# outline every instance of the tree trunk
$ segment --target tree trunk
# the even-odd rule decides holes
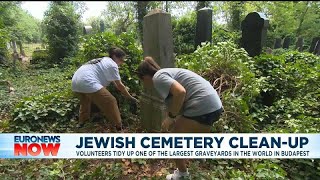
[[[18,44],[20,52],[20,55],[25,56],[26,56],[24,51],[23,48],[23,47],[22,43],[19,39]]]
[[[13,53],[12,58],[13,56],[13,71],[15,75],[16,73],[16,62],[19,56],[18,51],[17,53],[17,48],[16,41],[12,41]]]
[[[299,36],[300,36],[301,31],[302,27],[302,24],[304,20],[304,18],[309,8],[309,1],[307,1],[306,4],[306,8],[303,14],[301,15],[299,25],[296,31],[296,35]]]
[[[241,29],[241,10],[243,10],[244,4],[245,2],[243,1],[239,1],[241,2],[230,2],[232,3],[231,6],[231,21],[230,26],[231,24],[231,29],[235,31],[240,31]]]
[[[147,13],[147,7],[149,3],[149,1],[137,1],[137,12],[138,26],[138,30],[140,37],[140,41],[143,47],[143,18]]]

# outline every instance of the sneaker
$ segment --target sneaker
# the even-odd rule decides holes
[[[188,168],[186,172],[179,172],[178,167],[174,172],[173,174],[170,174],[166,176],[166,180],[177,180],[190,179],[190,174],[189,176]]]

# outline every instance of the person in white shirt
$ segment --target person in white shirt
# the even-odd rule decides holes
[[[119,131],[122,129],[122,122],[119,109],[117,103],[116,99],[106,88],[112,82],[121,93],[126,97],[133,101],[138,102],[138,100],[132,96],[130,94],[125,86],[121,81],[118,66],[124,63],[126,55],[122,49],[114,47],[109,50],[109,57],[105,57],[99,58],[94,59],[81,66],[74,74],[72,80],[72,91],[76,93],[80,100],[79,121],[78,127],[83,127],[86,121],[90,119],[91,101],[104,113],[105,117],[113,122],[116,129]]]

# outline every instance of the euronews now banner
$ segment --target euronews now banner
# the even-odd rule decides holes
[[[211,159],[219,159],[223,158],[227,159],[236,158],[284,158],[288,159],[295,158],[309,158],[313,159],[320,158],[320,134],[234,134],[230,133],[226,134],[204,133],[184,133],[180,134],[172,133],[116,133],[98,134],[93,134],[0,134],[0,158],[99,158],[127,158],[174,159],[181,158],[198,159],[202,158]]]

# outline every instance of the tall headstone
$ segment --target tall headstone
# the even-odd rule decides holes
[[[312,40],[309,50],[310,53],[312,53],[316,50],[315,49],[317,43],[320,39],[320,37],[314,37]]]
[[[300,52],[302,52],[303,48],[304,39],[301,37],[300,36],[297,40],[295,48],[297,50]]]
[[[101,19],[100,22],[100,32],[104,32],[105,30],[105,26],[103,21]]]
[[[160,66],[162,68],[174,67],[173,41],[171,19],[171,15],[160,10],[155,10],[146,15],[143,20],[143,44],[144,56],[151,56]],[[142,94],[140,103],[141,107],[141,116],[142,126],[149,131],[154,132],[158,132],[161,128],[161,124],[163,119],[167,117],[166,108],[164,102],[156,91],[155,89],[149,90],[145,88]]]
[[[313,54],[318,55],[320,55],[320,40],[318,40],[316,46],[315,44],[315,48]]]
[[[245,19],[241,22],[242,36],[241,43],[243,48],[248,52],[249,56],[253,57],[261,54],[263,48],[266,42],[267,34],[267,29],[269,26],[269,21],[263,13],[256,12],[252,12],[247,15]]]
[[[197,16],[196,30],[195,41],[195,48],[196,50],[197,46],[201,45],[202,42],[212,42],[212,9],[208,8],[203,8],[199,10],[198,9]]]
[[[274,46],[274,49],[277,49],[282,47],[282,39],[280,38],[276,38]]]
[[[283,44],[283,49],[289,49],[290,44],[291,42],[291,38],[289,37],[285,37]]]

